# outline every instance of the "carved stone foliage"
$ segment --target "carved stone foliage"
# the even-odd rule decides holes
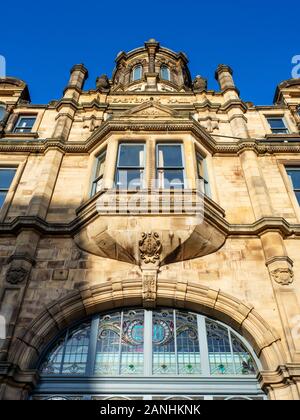
[[[284,285],[288,285],[292,283],[293,283],[294,278],[294,274],[292,270],[289,268],[278,268],[278,269],[271,271],[271,275],[274,281],[279,284]]]
[[[143,300],[146,301],[156,301],[157,283],[156,273],[148,273],[143,275],[143,291],[142,289],[143,296]]]
[[[24,282],[28,273],[28,272],[25,268],[21,267],[17,267],[19,268],[10,268],[7,273],[6,279],[8,283],[13,284],[18,284]]]
[[[155,264],[160,258],[160,254],[162,250],[162,246],[158,233],[148,232],[150,233],[144,233],[142,234],[142,238],[139,242],[139,246],[140,254],[142,260],[145,264],[149,264],[150,263]]]

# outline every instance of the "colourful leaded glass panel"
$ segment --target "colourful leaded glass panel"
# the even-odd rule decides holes
[[[207,337],[208,345],[209,359],[210,371],[212,375],[225,375],[234,374],[234,366],[229,337],[228,329],[215,322],[206,320]]]
[[[153,374],[168,375],[177,374],[176,357],[175,349],[174,330],[174,323],[175,319],[173,310],[153,311],[152,332],[153,358]]]
[[[131,310],[123,313],[123,318],[121,358],[121,363],[120,370],[122,375],[143,375],[144,371],[144,310]]]
[[[114,376],[119,375],[120,348],[121,322],[121,312],[111,314],[100,317],[97,339],[96,355],[94,373],[98,375],[107,376]]]
[[[234,359],[235,371],[236,374],[245,375],[254,375],[257,373],[254,361],[252,357],[238,338],[232,333],[231,334],[231,338],[233,350]]]
[[[177,351],[178,371],[179,375],[194,375],[201,374],[200,359],[200,353],[198,331],[197,318],[194,314],[176,311],[176,329]]]

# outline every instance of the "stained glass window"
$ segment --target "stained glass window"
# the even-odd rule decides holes
[[[164,310],[160,311],[153,312],[152,332],[153,354],[153,374],[170,375],[177,373],[176,363],[175,340],[174,338],[175,334],[175,323],[173,310]]]
[[[230,328],[218,322],[193,313],[171,309],[162,309],[153,311],[141,309],[127,309],[97,316],[76,327],[69,329],[57,342],[43,361],[40,370],[43,375],[73,375],[103,377],[174,376],[191,377],[210,376],[214,377],[225,376],[255,376],[257,371],[255,358],[248,349],[246,343]]]

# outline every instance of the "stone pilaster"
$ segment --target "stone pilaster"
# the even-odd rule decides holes
[[[282,236],[277,232],[268,232],[260,236],[265,256],[266,264],[269,273],[275,299],[285,335],[286,344],[289,361],[300,363],[300,307],[299,300],[297,296],[297,291],[294,286],[295,279],[293,269],[293,261],[288,257]]]
[[[243,169],[244,176],[247,186],[254,214],[257,220],[263,217],[267,216],[271,216],[273,213],[272,207],[267,187],[264,180],[263,175],[259,166],[259,163],[257,155],[253,150],[249,149],[245,149],[240,153],[240,157],[241,165]]]
[[[18,235],[16,241],[15,250],[8,260],[2,285],[0,292],[1,312],[5,314],[7,326],[7,336],[0,350],[0,361],[6,360],[12,338],[19,318],[19,314],[22,307],[30,277],[31,270],[35,263],[35,257],[40,237],[40,234],[34,230],[22,230]],[[45,219],[47,215],[48,209],[55,186],[63,155],[62,151],[49,149],[41,163],[41,170],[37,186],[28,208],[27,212],[27,216],[37,217]]]

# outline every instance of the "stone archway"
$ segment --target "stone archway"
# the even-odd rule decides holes
[[[143,306],[141,286],[137,286],[136,280],[128,280],[121,282],[98,285],[71,292],[61,299],[48,305],[45,309],[22,334],[16,336],[11,347],[9,361],[23,370],[35,369],[39,359],[47,346],[60,332],[71,324],[90,315],[122,307]],[[243,302],[218,290],[214,290],[194,283],[183,284],[160,279],[158,280],[156,306],[180,308],[191,310],[212,317],[229,325],[246,338],[260,359],[264,370],[273,372],[280,365],[284,364],[284,357],[280,339],[254,309],[254,307]]]

